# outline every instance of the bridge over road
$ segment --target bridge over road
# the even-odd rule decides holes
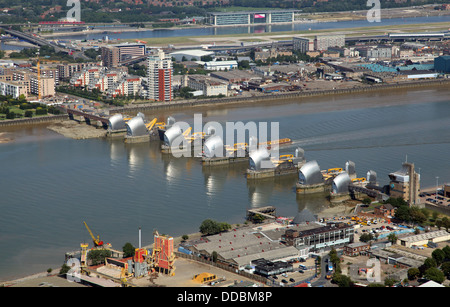
[[[58,45],[40,37],[34,34],[21,32],[21,31],[14,30],[4,27],[2,27],[5,32],[10,34],[11,35],[19,38],[39,46],[50,46],[54,48],[55,52],[62,52],[68,54],[73,53],[74,58],[78,57],[87,60],[91,59],[82,52],[74,52],[70,49],[64,48]]]

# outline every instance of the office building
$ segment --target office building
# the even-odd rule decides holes
[[[354,242],[354,231],[353,226],[343,223],[329,223],[325,226],[321,226],[318,224],[310,223],[306,229],[298,228],[300,229],[293,228],[287,229],[281,239],[288,245],[293,246],[299,250],[301,256],[305,256],[312,252],[317,252],[332,248],[336,248]]]
[[[162,50],[158,50],[153,54],[149,56],[147,61],[148,65],[147,82],[148,89],[147,94],[147,98],[151,100],[160,101],[171,101],[173,98],[172,83],[173,73],[173,69],[172,62],[171,58],[166,56]]]
[[[285,23],[290,23],[294,22],[294,18],[295,10],[278,10],[274,11],[252,12],[232,12],[210,13],[210,24],[218,26],[221,25],[239,25],[262,24]]]
[[[102,52],[101,57],[103,66],[110,67],[116,67],[123,63],[123,62],[140,56],[144,56],[146,52],[145,49],[145,44],[121,44],[119,45],[112,45],[100,48]]]

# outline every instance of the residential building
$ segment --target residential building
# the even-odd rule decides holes
[[[170,57],[166,56],[162,50],[159,50],[154,53],[148,57],[147,64],[148,62],[147,85],[147,98],[152,100],[159,101],[169,101],[173,100],[172,80],[173,76],[173,70],[172,61]]]
[[[305,53],[308,51],[313,51],[314,49],[314,40],[309,38],[299,37],[294,37],[293,40],[293,50],[297,50],[301,52],[301,53]]]
[[[40,70],[41,76],[45,77],[49,77],[54,79],[55,86],[59,84],[59,71],[57,67],[47,66],[42,66],[41,64]],[[30,68],[32,72],[37,74],[37,67]]]
[[[72,77],[76,72],[80,72],[81,71],[85,68],[87,67],[100,66],[100,63],[94,62],[87,62],[85,63],[68,63],[58,64],[57,66],[59,79],[68,79]]]
[[[314,44],[314,50],[319,51],[324,51],[328,49],[330,47],[343,47],[345,44],[345,35],[320,35],[315,37]]]
[[[55,95],[55,79],[52,77],[41,76],[40,80],[38,80],[38,76],[37,75],[33,75],[30,79],[30,83],[29,92],[34,95],[38,96],[40,90],[40,94],[42,98],[47,97],[51,97]],[[39,86],[40,83],[40,88]]]
[[[343,249],[343,254],[347,256],[358,256],[366,252],[370,249],[370,244],[362,242],[356,242],[344,246]]]
[[[143,80],[139,77],[126,77],[124,78],[123,78],[118,82],[109,87],[108,91],[107,92],[108,95],[113,97],[120,96],[136,96],[140,94],[142,88],[141,84]]]
[[[136,95],[140,94],[142,89],[142,78],[140,77],[128,75],[125,70],[119,68],[117,69],[109,69],[105,67],[88,67],[74,74],[70,81],[71,85],[78,87],[84,87],[89,90],[97,89],[111,97],[121,96]]]
[[[85,87],[89,85],[91,83],[95,82],[95,80],[99,78],[100,75],[103,70],[103,68],[99,67],[87,67],[81,71],[74,74],[73,75],[70,80],[70,84],[73,86],[78,87]]]
[[[393,217],[395,214],[395,207],[388,203],[384,204],[383,204],[374,208],[374,214],[380,216],[388,217],[389,216]]]
[[[16,99],[23,95],[27,98],[28,89],[27,91],[27,86],[25,85],[20,81],[0,81],[0,95],[6,96],[9,95]]]

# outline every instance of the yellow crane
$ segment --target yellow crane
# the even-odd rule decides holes
[[[90,235],[93,240],[93,242],[95,246],[95,247],[99,247],[103,246],[103,240],[102,242],[97,234],[97,238],[95,238],[95,237],[90,229],[86,223],[85,221],[84,224]]]

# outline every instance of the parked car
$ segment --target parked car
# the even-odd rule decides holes
[[[292,278],[290,278],[289,281],[293,283],[296,281]]]

